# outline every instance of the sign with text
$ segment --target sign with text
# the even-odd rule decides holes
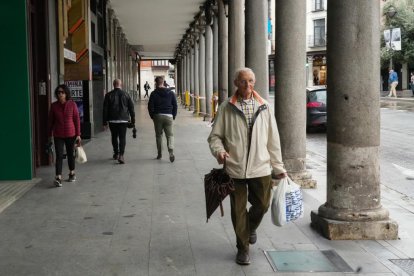
[[[83,94],[83,82],[82,80],[79,80],[75,81],[65,81],[65,83],[68,87],[71,93],[71,97],[72,99],[77,105],[81,122],[84,122],[84,113]]]

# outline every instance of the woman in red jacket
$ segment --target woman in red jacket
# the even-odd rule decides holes
[[[80,135],[80,118],[76,103],[71,100],[71,96],[69,88],[65,85],[59,85],[55,90],[56,102],[52,103],[49,115],[48,129],[49,133],[49,140],[51,141],[53,136],[55,145],[56,157],[55,167],[56,173],[54,184],[58,187],[62,187],[62,173],[63,151],[64,144],[66,146],[66,150],[69,168],[70,171],[68,181],[72,182],[76,180],[75,173],[75,166],[74,147],[77,140],[79,144],[81,140]]]

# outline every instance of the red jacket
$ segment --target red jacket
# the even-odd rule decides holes
[[[54,137],[63,138],[72,137],[81,135],[80,130],[80,119],[79,114],[76,103],[70,100],[63,104],[58,101],[52,103],[49,114],[48,129],[48,133],[49,137],[54,136]]]

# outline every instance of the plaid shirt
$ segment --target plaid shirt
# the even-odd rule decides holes
[[[253,97],[253,95],[250,99],[244,100],[240,97],[238,97],[238,101],[241,107],[241,110],[244,114],[245,115],[247,124],[250,132],[252,128],[253,118],[255,105],[255,101]]]

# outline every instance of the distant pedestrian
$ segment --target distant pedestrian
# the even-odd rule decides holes
[[[413,94],[412,96],[414,97],[414,72],[411,72],[410,82],[410,86]]]
[[[145,93],[144,98],[147,97],[149,97],[148,92],[151,88],[147,80],[145,84],[144,83],[144,87]]]
[[[224,163],[226,171],[234,181],[235,191],[230,194],[231,216],[237,242],[237,248],[236,263],[243,265],[250,265],[249,244],[256,244],[257,236],[256,231],[269,207],[270,203],[272,186],[271,177],[271,167],[278,178],[285,178],[287,174],[283,164],[278,130],[274,114],[269,105],[254,89],[255,76],[252,70],[248,68],[242,68],[235,73],[234,84],[237,88],[233,96],[225,101],[220,105],[214,121],[213,127],[208,139],[210,150],[220,165]],[[252,206],[247,210],[247,202]]]
[[[315,70],[313,72],[313,84],[316,85],[314,86],[319,85],[319,81],[318,72],[319,71]]]
[[[55,90],[55,96],[58,100],[51,104],[48,121],[48,125],[49,143],[54,139],[55,150],[56,154],[55,171],[56,176],[54,182],[55,186],[62,187],[62,174],[63,152],[64,146],[65,144],[69,170],[69,174],[68,181],[73,183],[76,179],[75,174],[75,165],[74,148],[76,142],[81,143],[80,120],[78,109],[76,103],[71,100],[71,96],[69,88],[65,85],[61,84]]]
[[[391,68],[389,70],[389,76],[388,83],[390,88],[390,92],[388,96],[389,97],[393,97],[391,96],[397,97],[396,88],[398,84],[398,76],[396,72]]]
[[[157,151],[157,159],[162,159],[162,139],[163,131],[165,132],[170,162],[174,162],[175,159],[174,152],[173,120],[175,120],[177,113],[177,101],[174,93],[169,89],[164,86],[164,81],[163,77],[158,76],[155,80],[156,89],[152,92],[148,104],[148,111],[151,118],[153,120],[156,137]]]
[[[166,88],[170,87],[166,81],[165,79],[163,84],[165,88]]]
[[[114,89],[105,95],[103,110],[103,124],[105,131],[109,125],[111,133],[111,138],[113,149],[113,159],[118,161],[121,165],[125,163],[124,155],[126,144],[126,134],[128,123],[135,124],[135,116],[134,105],[128,93],[122,90],[122,81],[116,78],[113,83]]]

